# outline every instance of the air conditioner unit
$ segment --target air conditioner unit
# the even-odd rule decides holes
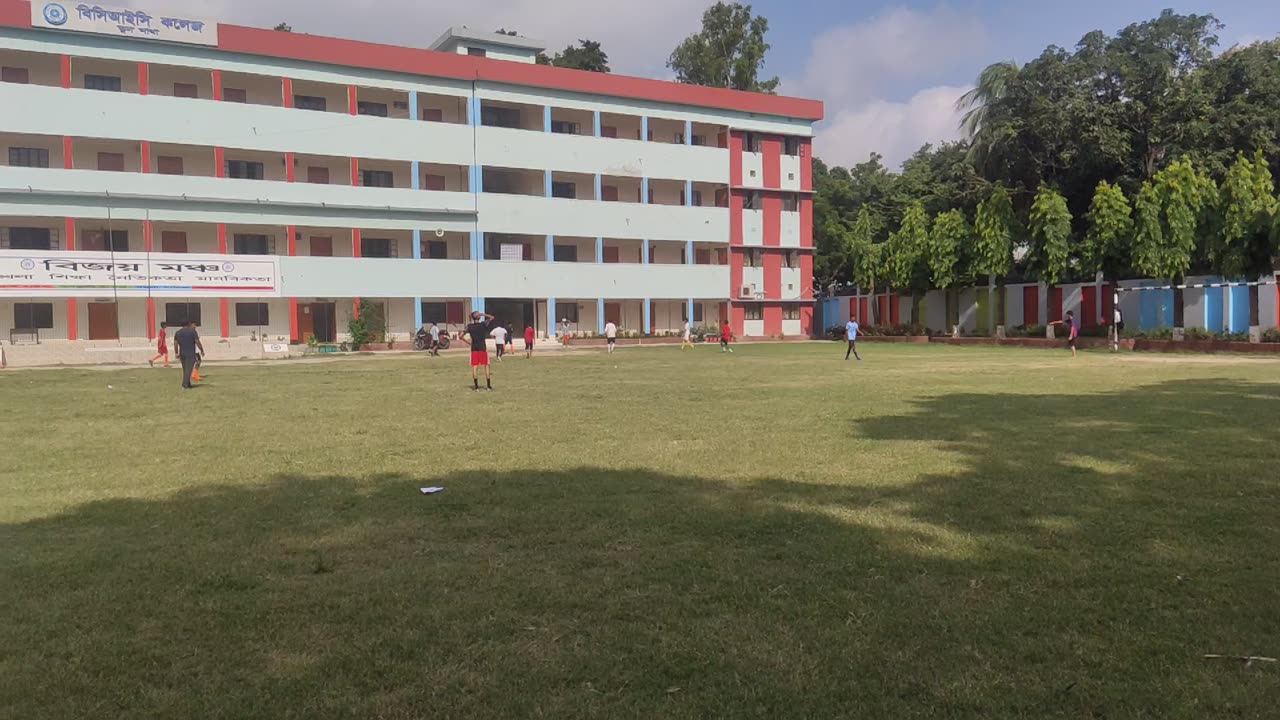
[[[754,299],[756,295],[754,285],[750,284],[744,284],[740,286],[738,296],[741,299]]]

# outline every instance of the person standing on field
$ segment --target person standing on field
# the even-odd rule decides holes
[[[561,328],[561,338],[563,346],[568,347],[571,341],[571,329],[572,327],[567,317],[562,319]]]
[[[729,324],[725,322],[722,324],[720,341],[722,353],[724,352],[733,353],[733,350],[729,346],[731,338],[731,330]]]
[[[1077,349],[1078,325],[1075,319],[1073,311],[1068,311],[1064,320],[1050,322],[1049,326],[1062,325],[1066,326],[1068,333],[1067,346],[1070,348],[1073,358],[1077,357]]]
[[[535,331],[532,325],[527,325],[524,331],[524,337],[526,356],[527,360],[532,357],[535,340]]]
[[[439,356],[439,340],[441,331],[437,323],[433,321],[429,330],[431,342],[430,351],[431,349],[431,356]]]
[[[507,330],[503,325],[499,324],[492,330],[492,334],[495,339],[496,356],[498,361],[502,362],[505,352],[507,337]]]
[[[483,366],[486,378],[486,389],[492,392],[491,371],[487,349],[487,340],[494,327],[494,316],[482,313],[474,310],[471,315],[472,322],[466,326],[462,337],[469,339],[471,347],[470,363],[473,382],[473,391],[479,391],[478,380],[478,368]]]
[[[169,356],[167,346],[167,323],[162,321],[156,338],[157,344],[157,354],[148,361],[150,366],[154,367],[154,362],[158,359],[163,358],[163,364],[165,368],[169,367]]]
[[[203,354],[204,350],[197,331],[191,320],[186,320],[181,328],[174,335],[175,346],[183,371],[182,388],[191,390],[193,375],[196,365],[198,354]]]
[[[683,336],[681,346],[681,350],[685,349],[686,346],[692,349],[694,346],[691,337],[691,322],[686,318],[683,328]]]
[[[848,361],[850,353],[860,362],[861,359],[856,350],[856,340],[859,329],[859,323],[851,318],[846,325],[846,330],[847,348],[845,360]]]
[[[605,332],[607,344],[607,353],[610,354],[614,353],[616,342],[618,329],[616,324],[610,321],[605,324]]]

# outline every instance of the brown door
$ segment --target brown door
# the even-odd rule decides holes
[[[330,184],[330,175],[328,167],[316,167],[312,166],[307,168],[307,182],[315,184]]]
[[[311,311],[311,304],[307,303],[300,303],[297,307],[297,322],[299,338],[305,341],[308,337],[314,333],[313,315]]]
[[[695,264],[704,265],[711,265],[711,249],[695,249]]]
[[[605,302],[605,322],[612,322],[616,325],[621,326],[621,303],[611,303]]]
[[[188,252],[187,245],[187,236],[185,232],[179,231],[162,231],[161,236],[161,251],[168,253],[184,253]]]
[[[442,109],[432,108],[424,108],[421,110],[422,120],[427,121],[439,122],[443,121],[443,114]]]
[[[333,257],[333,242],[332,237],[312,236],[310,239],[310,255],[316,257]]]
[[[619,248],[615,246],[605,246],[603,249],[603,257],[602,259],[604,263],[620,263],[619,254]]]
[[[601,126],[601,136],[605,138],[618,138],[618,131],[616,126]]]
[[[113,303],[89,303],[88,308],[89,340],[114,340],[119,338],[117,320],[117,305]]]
[[[97,159],[98,170],[103,171],[116,171],[120,172],[124,171],[124,156],[120,153],[116,153],[98,152]]]
[[[446,190],[446,176],[429,174],[424,176],[423,183],[423,189],[433,191],[442,191]]]
[[[614,202],[618,201],[618,188],[615,186],[608,186],[606,185],[601,187],[601,201],[607,201]]]
[[[86,251],[106,251],[106,237],[104,231],[94,230],[82,230],[80,241],[80,249]]]

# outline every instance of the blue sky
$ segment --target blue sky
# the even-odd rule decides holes
[[[1051,43],[1071,48],[1090,29],[1113,32],[1130,23],[1154,17],[1167,6],[1181,13],[1213,13],[1228,26],[1221,33],[1224,48],[1237,42],[1271,38],[1280,33],[1280,3],[1275,0],[1225,0],[1185,2],[1170,0],[954,0],[950,2],[861,0],[753,0],[754,10],[770,20],[768,73],[783,77],[782,92],[825,100],[828,119],[817,128],[816,152],[830,163],[852,165],[876,150],[893,168],[923,143],[955,138],[957,120],[953,105],[985,64],[1002,59],[1029,60]],[[465,24],[478,29],[513,28],[556,49],[584,37],[602,42],[616,72],[662,78],[671,76],[664,61],[680,39],[697,29],[708,0],[343,0],[123,0],[127,4],[183,10],[207,18],[263,27],[287,20],[297,31],[425,47],[448,26]]]

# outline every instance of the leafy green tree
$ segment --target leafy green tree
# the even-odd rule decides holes
[[[1154,277],[1169,279],[1174,286],[1174,326],[1183,327],[1182,291],[1177,287],[1189,269],[1196,254],[1198,238],[1206,224],[1209,210],[1216,204],[1216,188],[1206,175],[1196,171],[1189,159],[1184,158],[1171,164],[1148,182],[1144,182],[1135,200],[1134,266],[1139,272]]]
[[[1189,150],[1212,177],[1223,177],[1239,152],[1262,151],[1273,172],[1280,172],[1280,38],[1227,50],[1204,67],[1201,80],[1208,96],[1207,101],[1212,110],[1202,144]]]
[[[883,261],[882,246],[874,241],[875,229],[875,222],[869,208],[865,206],[860,209],[847,237],[847,245],[853,282],[862,292],[871,294],[872,319],[870,324],[874,324],[879,316],[875,303],[875,292],[878,280],[883,277],[882,263]]]
[[[1272,175],[1262,151],[1258,150],[1251,159],[1242,153],[1238,154],[1235,162],[1228,170],[1220,185],[1220,231],[1208,234],[1207,254],[1216,272],[1229,279],[1242,278],[1252,281],[1273,271],[1272,258],[1277,252],[1276,238],[1271,234],[1277,215],[1277,203]],[[1259,294],[1257,285],[1249,286],[1250,326],[1259,326]]]
[[[1072,241],[1072,218],[1063,195],[1047,185],[1042,185],[1036,195],[1029,214],[1029,224],[1031,247],[1032,269],[1039,279],[1049,285],[1057,284],[1064,279],[1069,265]]]
[[[929,235],[926,257],[934,287],[945,290],[947,326],[959,325],[959,297],[958,284],[967,274],[962,268],[963,249],[973,244],[973,232],[962,212],[953,209],[940,214],[935,219]]]
[[[928,263],[929,227],[928,217],[921,203],[915,202],[904,213],[898,230],[890,234],[885,248],[886,258],[885,264],[890,284],[897,288],[909,290],[913,298],[911,325],[920,325],[920,300],[929,288],[930,270]]]
[[[994,140],[989,122],[993,107],[1008,94],[1011,85],[1021,68],[1015,61],[1000,61],[987,66],[979,75],[974,87],[959,98],[955,106],[957,111],[964,113],[959,126],[969,145],[968,158],[980,166],[985,163],[985,159]]]
[[[1086,269],[1094,273],[1101,272],[1104,278],[1116,279],[1128,271],[1131,264],[1134,225],[1132,208],[1127,197],[1120,187],[1104,180],[1099,182],[1087,216],[1089,226],[1082,255],[1082,263]]]
[[[273,30],[277,31],[286,32],[292,32],[292,26],[285,22],[281,22],[274,26]]]
[[[738,3],[717,2],[704,12],[700,31],[687,37],[672,51],[667,64],[674,71],[679,82],[700,85],[774,94],[779,82],[778,78],[759,80],[759,73],[770,45],[764,39],[769,27],[766,17],[752,15],[752,6]]]
[[[1012,268],[1014,243],[1020,232],[1019,223],[1007,190],[1000,184],[996,184],[990,195],[978,205],[975,220],[975,230],[976,240],[974,262],[974,272],[989,275],[989,307],[993,315],[989,325],[994,329],[997,324],[995,318],[1004,318],[1006,304],[1004,280]],[[995,298],[991,298],[993,284],[996,288]]]
[[[595,41],[580,39],[577,46],[571,45],[553,56],[549,56],[544,53],[538,53],[536,60],[538,64],[595,72],[610,73],[607,54],[603,50],[600,43]]]

